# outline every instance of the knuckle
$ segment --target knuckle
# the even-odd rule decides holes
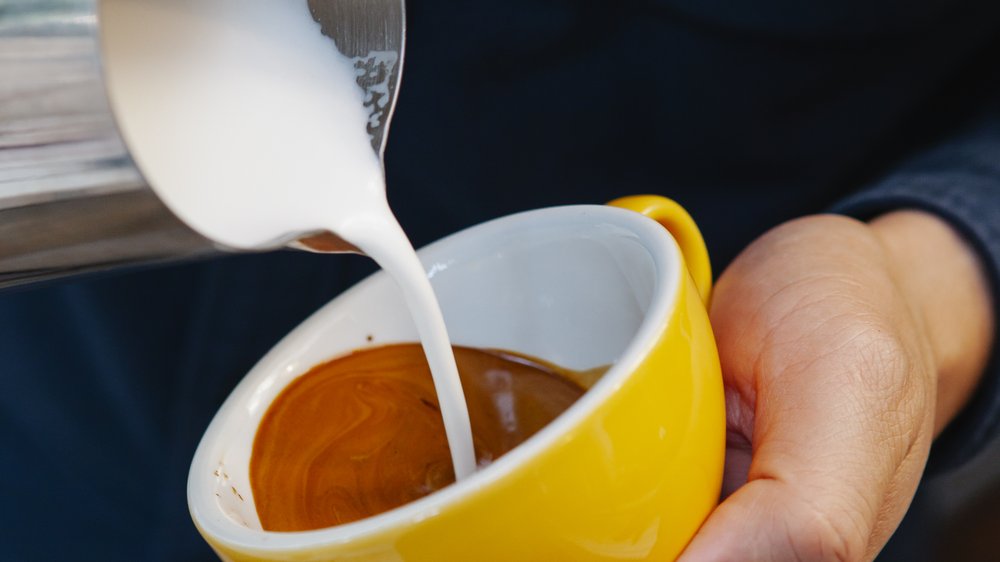
[[[912,370],[911,359],[904,343],[890,331],[874,327],[869,327],[864,337],[853,350],[858,362],[857,374],[864,388],[875,394],[895,396],[910,386],[910,377]]]
[[[868,334],[858,342],[847,356],[852,358],[853,368],[845,369],[845,374],[855,389],[855,395],[860,407],[868,412],[870,437],[888,454],[896,456],[911,448],[918,437],[925,417],[932,415],[933,409],[930,405],[933,400],[932,392],[923,375],[920,357],[915,356],[903,340],[890,331],[871,327]]]
[[[888,423],[904,423],[933,410],[932,372],[922,356],[901,338],[886,331],[878,331],[856,350],[857,364],[854,375],[858,378],[858,390],[879,402],[887,417],[884,421]]]

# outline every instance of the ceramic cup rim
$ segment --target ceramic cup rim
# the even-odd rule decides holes
[[[572,205],[527,211],[487,221],[450,235],[419,250],[421,258],[442,252],[450,246],[458,245],[468,238],[495,236],[511,228],[526,228],[532,225],[549,225],[554,222],[606,224],[625,229],[639,241],[652,260],[656,277],[651,299],[639,326],[619,358],[597,383],[561,415],[524,442],[488,466],[465,479],[417,500],[377,515],[343,525],[308,531],[278,532],[249,529],[224,516],[212,516],[219,509],[212,505],[212,492],[201,483],[202,473],[210,471],[209,442],[223,437],[222,419],[242,402],[241,397],[256,388],[241,383],[232,391],[204,433],[191,464],[187,487],[189,509],[196,526],[213,540],[228,548],[262,553],[311,550],[376,537],[383,533],[415,524],[503,479],[539,457],[561,437],[571,432],[608,401],[618,387],[635,373],[668,327],[676,307],[684,267],[681,251],[671,234],[656,221],[630,210],[598,205]],[[296,340],[306,337],[317,316],[363,289],[366,283],[386,272],[380,271],[356,284],[313,313],[267,352],[258,364],[247,373],[245,380],[255,373],[267,357]]]

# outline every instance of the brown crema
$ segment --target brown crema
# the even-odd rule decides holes
[[[250,480],[257,511],[265,531],[303,531],[347,523],[392,509],[453,483],[455,479],[438,403],[431,376],[421,345],[414,343],[368,348],[314,367],[282,391],[265,414],[256,434],[250,464]],[[484,467],[532,435],[571,405],[583,393],[598,371],[577,374],[515,353],[454,346],[454,352],[469,409],[478,464]]]

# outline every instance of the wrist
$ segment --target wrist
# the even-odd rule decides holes
[[[969,399],[984,369],[994,337],[995,321],[988,283],[978,255],[947,222],[932,214],[914,210],[899,210],[880,216],[870,222],[870,228],[886,249],[893,275],[924,333],[935,363],[937,378],[937,403],[935,415],[935,435],[941,431]]]

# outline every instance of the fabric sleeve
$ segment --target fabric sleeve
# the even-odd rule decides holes
[[[1000,111],[995,111],[948,142],[914,157],[868,188],[835,205],[833,211],[866,220],[883,213],[904,208],[918,209],[934,213],[948,221],[980,255],[991,285],[995,318],[1000,319]],[[990,361],[971,400],[933,444],[927,471],[936,472],[960,465],[972,457],[1000,433],[1000,350],[995,336]]]

